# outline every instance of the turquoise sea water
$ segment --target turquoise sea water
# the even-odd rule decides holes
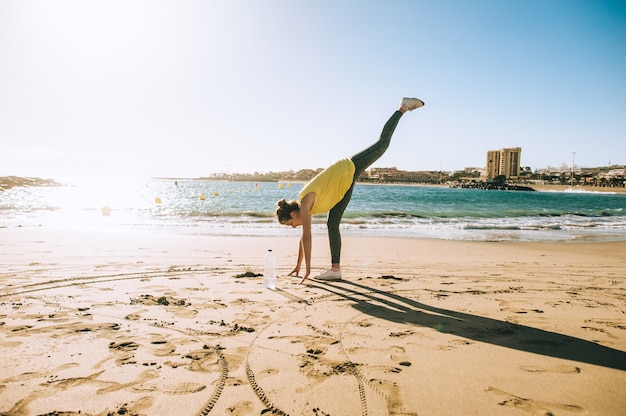
[[[377,185],[357,184],[341,228],[344,235],[392,236],[485,241],[554,241],[580,239],[605,240],[626,240],[626,194],[570,191],[552,192],[493,191],[439,187]],[[268,235],[277,236],[298,234],[299,230],[279,225],[274,218],[275,203],[280,198],[293,199],[304,184],[255,183],[199,180],[150,179],[137,181],[93,181],[58,187],[22,187],[0,192],[0,227],[32,226],[154,230],[165,233],[186,233],[216,235]],[[325,234],[325,215],[314,216],[314,233]]]

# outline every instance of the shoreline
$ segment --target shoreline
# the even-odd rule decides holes
[[[572,192],[582,192],[615,193],[621,194],[622,193],[626,193],[626,187],[610,187],[588,186],[580,186],[560,185],[542,185],[530,184],[526,186],[529,186],[533,188],[538,191],[549,191]]]
[[[96,224],[75,226],[59,225],[0,225],[0,232],[5,230],[9,233],[13,230],[31,230],[36,233],[38,229],[43,233],[72,233],[117,236],[168,238],[188,238],[222,239],[226,240],[235,239],[266,239],[270,240],[291,239],[297,239],[300,235],[296,230],[279,228],[268,231],[256,233],[252,231],[233,232],[226,234],[219,229],[215,229],[199,226],[195,228],[173,226],[169,227],[157,226],[144,226],[116,225],[104,227]],[[461,238],[452,236],[444,237],[423,232],[418,235],[387,232],[379,230],[358,230],[347,228],[342,230],[342,239],[372,239],[378,241],[388,240],[395,241],[402,240],[428,242],[432,244],[448,243],[469,243],[482,244],[486,243],[501,244],[586,244],[618,243],[626,242],[626,236],[622,233],[582,234],[573,231],[565,232],[561,235],[540,236],[541,231],[535,231],[538,235],[525,234],[524,230],[517,230],[520,234],[516,234],[511,230],[504,230],[500,233],[493,232],[488,236],[472,236]],[[322,220],[317,219],[314,223],[312,234],[313,238],[323,239],[327,238],[327,231]]]
[[[524,183],[519,185],[526,186],[538,191],[580,192],[619,193],[626,193],[626,187],[579,186],[547,184]],[[65,186],[63,182],[58,182],[53,179],[45,179],[34,177],[4,176],[6,177],[0,177],[0,191],[7,190],[14,187],[31,186]],[[188,180],[194,181],[237,182],[289,183],[294,184],[303,184],[307,182],[302,180],[284,180],[262,181],[249,180],[245,181],[205,178],[180,178],[158,177],[152,177],[151,179],[179,181]],[[450,184],[390,182],[384,182],[356,181],[360,185],[404,186],[429,187],[444,187],[449,188]]]

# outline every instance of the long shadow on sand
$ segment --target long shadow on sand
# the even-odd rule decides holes
[[[320,286],[332,293],[354,302],[353,307],[366,314],[389,321],[432,328],[440,332],[452,334],[465,338],[522,351],[533,353],[626,371],[626,352],[599,345],[599,344],[581,339],[544,330],[475,315],[439,308],[394,294],[349,281],[327,282]]]

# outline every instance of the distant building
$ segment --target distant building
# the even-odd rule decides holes
[[[440,183],[442,179],[442,172],[426,171],[410,171],[400,170],[395,167],[389,167],[387,168],[372,168],[360,175],[358,179],[361,181],[374,182],[390,182],[413,183]]]
[[[486,165],[486,174],[488,179],[494,179],[499,176],[504,175],[507,179],[512,178],[519,178],[520,173],[521,147],[515,148],[504,148],[500,150],[491,150],[487,152]]]

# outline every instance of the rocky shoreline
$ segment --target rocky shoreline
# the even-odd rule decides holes
[[[449,186],[452,188],[468,188],[488,190],[496,190],[519,191],[537,191],[533,188],[528,186],[505,184],[501,184],[481,182],[475,182],[473,183],[462,183],[456,184]]]
[[[60,186],[62,184],[52,179],[44,179],[36,177],[28,177],[8,176],[0,177],[0,191],[9,189],[14,187],[37,186]]]

